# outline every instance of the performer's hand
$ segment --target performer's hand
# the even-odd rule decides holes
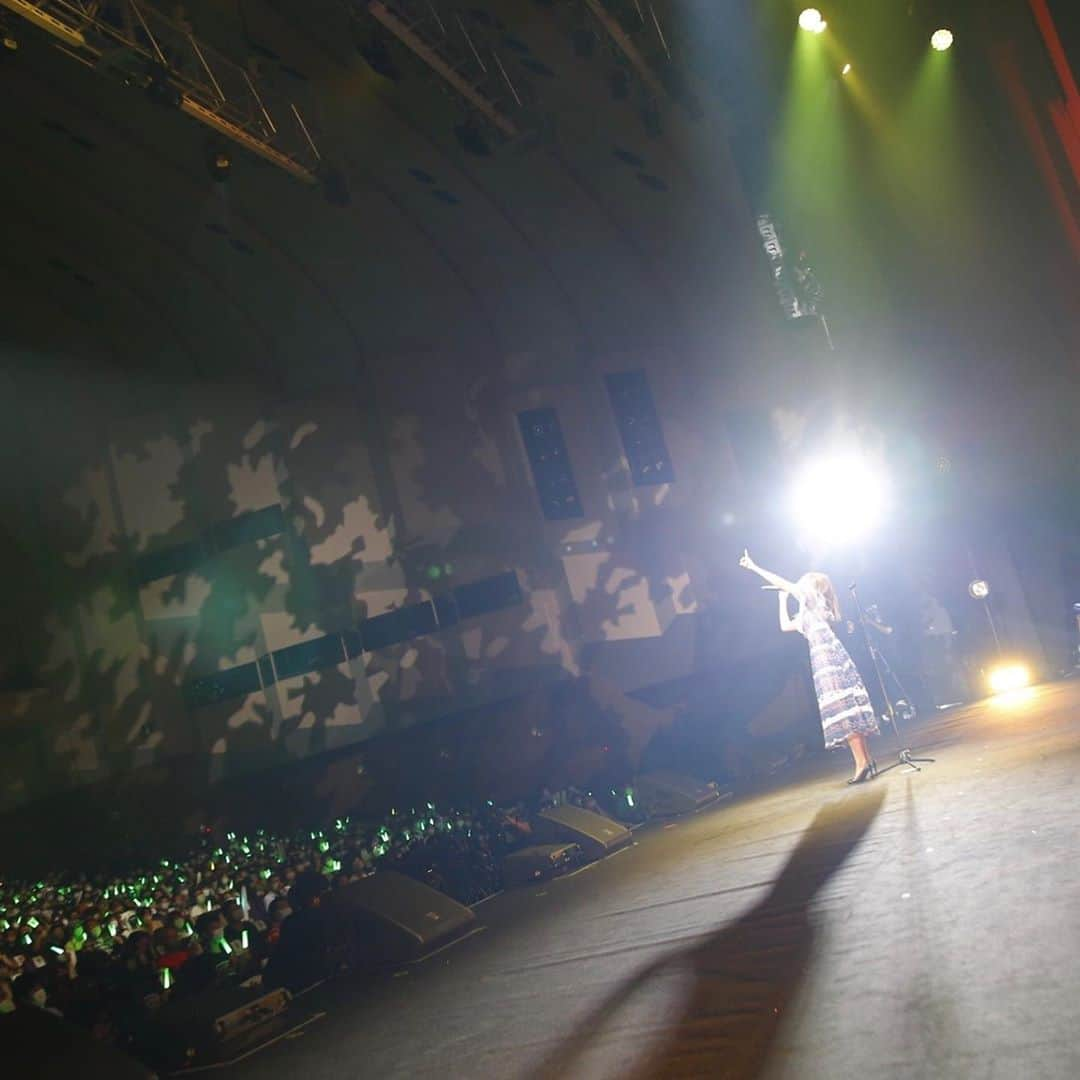
[[[740,567],[750,570],[754,570],[756,565],[750,556],[746,548],[739,560]]]

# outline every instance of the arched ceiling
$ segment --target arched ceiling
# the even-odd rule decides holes
[[[466,151],[454,133],[468,115],[460,100],[407,51],[395,51],[396,81],[375,74],[352,43],[367,30],[353,25],[341,4],[189,4],[186,11],[198,35],[238,61],[259,55],[264,80],[296,98],[317,131],[321,151],[343,171],[351,197],[348,207],[332,206],[315,190],[236,148],[229,182],[216,184],[203,165],[205,132],[196,122],[84,67],[28,27],[0,73],[8,101],[0,126],[13,167],[0,176],[8,223],[1,269],[14,310],[8,329],[13,339],[41,351],[43,322],[71,348],[91,341],[117,365],[174,383],[192,377],[259,377],[279,389],[334,381],[342,368],[393,362],[418,352],[457,356],[540,356],[554,378],[568,377],[591,355],[696,348],[705,356],[739,336],[770,300],[746,269],[754,254],[751,226],[728,156],[721,102],[708,97],[698,119],[670,100],[660,101],[658,116],[642,120],[643,93],[633,82],[622,100],[608,86],[619,57],[579,5],[502,1],[485,6],[514,84],[529,102],[533,130],[484,156]],[[591,56],[580,56],[580,31],[592,28]]]

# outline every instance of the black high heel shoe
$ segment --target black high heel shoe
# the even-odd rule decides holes
[[[873,763],[869,763],[853,777],[848,780],[846,784],[851,785],[865,782],[873,777],[874,773]]]

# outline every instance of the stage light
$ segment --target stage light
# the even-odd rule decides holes
[[[10,28],[6,16],[0,15],[0,39],[5,50],[12,51],[17,51],[19,47],[19,41]]]
[[[841,546],[856,542],[871,533],[880,523],[888,507],[889,495],[887,478],[870,460],[855,452],[832,454],[810,462],[797,474],[791,497],[791,512],[805,539],[817,544]]]
[[[970,583],[968,588],[970,596],[974,599],[987,599],[990,593],[990,588],[988,584],[985,580],[977,579]]]
[[[852,65],[846,62],[842,69],[841,74],[844,76],[848,75],[852,69]]]
[[[1008,663],[992,668],[988,675],[988,684],[991,691],[995,694],[1005,694],[1021,690],[1029,686],[1031,679],[1031,672],[1026,665],[1018,663]]]
[[[947,29],[943,28],[935,31],[932,35],[930,40],[932,48],[937,51],[942,52],[946,51],[952,46],[954,39],[952,32]]]
[[[204,144],[204,162],[211,179],[218,183],[223,183],[227,181],[230,175],[232,162],[229,148],[222,139],[216,136],[208,136]]]
[[[800,13],[798,21],[800,28],[812,33],[819,34],[823,32],[826,28],[827,24],[819,10],[815,8],[807,8]]]

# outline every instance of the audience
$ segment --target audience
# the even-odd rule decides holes
[[[545,789],[531,804],[497,808],[490,801],[475,810],[438,812],[432,803],[403,815],[395,809],[377,825],[338,818],[329,828],[276,837],[260,829],[253,836],[204,834],[187,857],[142,866],[121,877],[53,873],[35,882],[0,881],[0,1016],[16,1016],[20,1009],[45,1009],[91,1032],[98,1039],[133,1047],[158,1010],[169,1001],[193,997],[224,984],[307,986],[334,970],[355,965],[356,958],[332,940],[324,906],[334,892],[382,869],[391,869],[430,885],[464,904],[472,904],[502,889],[501,861],[511,852],[534,842],[530,812],[567,802],[633,821],[641,819],[630,789],[611,788],[609,799],[571,788],[555,793]]]

